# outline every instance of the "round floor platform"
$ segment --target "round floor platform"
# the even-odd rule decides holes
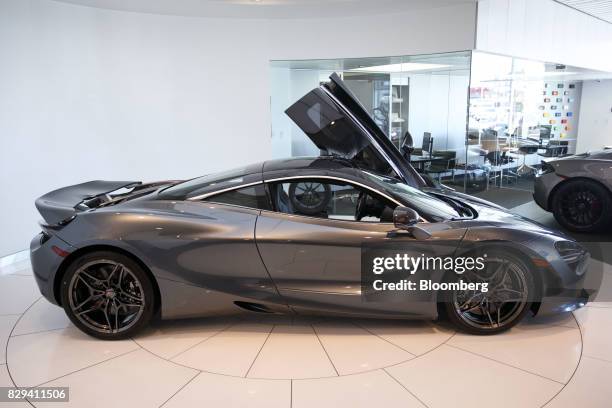
[[[594,305],[572,314],[548,318],[529,318],[507,333],[493,336],[475,336],[458,333],[441,323],[264,315],[256,314],[157,323],[133,339],[118,341],[102,341],[86,336],[72,326],[62,310],[40,297],[29,271],[0,276],[0,339],[6,342],[6,355],[0,358],[0,386],[70,386],[70,403],[36,403],[41,407],[105,407],[117,405],[135,407],[328,407],[348,406],[355,407],[479,407],[570,407],[588,398],[605,407],[612,396],[608,385],[612,376],[612,350],[609,346],[612,307]],[[607,325],[605,333],[594,329]]]

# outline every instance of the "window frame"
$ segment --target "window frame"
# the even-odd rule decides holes
[[[188,201],[194,201],[204,203],[212,203],[220,205],[224,205],[241,208],[260,211],[274,211],[273,208],[274,208],[269,191],[264,181],[259,181],[255,182],[248,183],[238,186],[234,186],[205,194],[195,197],[189,198]],[[268,205],[270,209],[265,209],[254,207],[246,206],[238,204],[233,204],[222,202],[214,201],[214,197],[227,193],[245,188],[257,186],[261,184],[264,189],[266,200]]]
[[[302,217],[308,219],[322,220],[332,222],[343,222],[358,223],[364,225],[394,225],[394,222],[370,222],[358,220],[347,220],[328,218],[324,218],[300,214],[291,214],[279,211],[276,207],[276,204],[272,198],[270,187],[272,183],[282,183],[286,181],[304,179],[318,179],[331,180],[343,183],[362,189],[366,190],[375,197],[395,204],[398,206],[406,206],[396,199],[380,192],[368,186],[350,179],[334,176],[318,175],[301,176],[290,176],[267,179],[263,180],[266,185],[266,190],[273,209],[271,212],[293,217]],[[426,222],[422,218],[420,222]],[[264,211],[271,211],[269,210],[261,210]]]

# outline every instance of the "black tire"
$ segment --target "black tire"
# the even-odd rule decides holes
[[[155,292],[150,277],[137,262],[125,255],[110,251],[98,251],[87,253],[73,261],[68,267],[60,282],[60,292],[63,308],[74,325],[87,334],[103,340],[118,340],[130,337],[149,324],[155,311]]]
[[[460,291],[444,292],[442,307],[444,313],[455,327],[461,331],[472,334],[483,335],[497,334],[508,330],[520,322],[525,315],[531,308],[533,299],[537,293],[534,283],[533,274],[534,269],[512,253],[499,250],[487,251],[486,264],[499,261],[512,266],[511,272],[517,276],[512,276],[510,281],[516,283],[515,289],[521,288],[524,293],[520,302],[487,302],[484,308],[481,303],[480,310],[476,305],[473,312],[467,311],[460,313]],[[470,280],[466,272],[463,276],[453,273],[447,281]],[[495,310],[491,312],[491,305],[495,305],[499,303],[500,318],[503,312],[505,317],[497,322]],[[485,308],[489,313],[485,315]],[[490,297],[494,294],[490,291]],[[475,292],[471,292],[467,297]],[[496,268],[494,264],[492,269]],[[477,299],[474,304],[478,303]]]
[[[610,192],[604,187],[597,182],[586,179],[579,179],[566,182],[559,187],[552,198],[552,211],[557,222],[567,230],[575,232],[594,232],[603,230],[609,225],[612,219],[612,198]]]

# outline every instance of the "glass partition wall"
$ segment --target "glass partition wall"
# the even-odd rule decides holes
[[[472,193],[495,187],[505,187],[532,190],[534,172],[542,161],[557,156],[575,153],[583,81],[608,78],[610,74],[557,64],[526,60],[475,51],[392,57],[271,62],[272,157],[311,156],[320,154],[314,145],[284,113],[285,109],[306,93],[328,79],[333,72],[338,73],[392,142],[399,148],[406,142],[414,148],[410,158],[414,167],[427,177],[461,191]]]
[[[311,141],[283,114],[286,108],[306,93],[328,79],[332,72],[338,73],[392,142],[399,148],[406,142],[415,148],[410,158],[416,168],[433,179],[463,190],[466,165],[466,138],[471,51],[426,55],[376,58],[359,58],[328,60],[288,61],[272,61],[271,68],[272,147],[274,157],[303,156],[316,155],[320,153]]]

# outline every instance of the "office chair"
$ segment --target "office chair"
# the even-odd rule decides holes
[[[448,150],[444,151],[435,151],[435,157],[440,156],[442,159],[433,161],[430,165],[426,170],[426,174],[433,174],[437,176],[438,183],[440,183],[442,174],[446,173],[450,171],[452,175],[452,181],[454,182],[455,175],[456,161],[456,156],[457,152],[454,150]]]
[[[514,162],[513,158],[507,155],[505,151],[494,150],[487,153],[485,157],[485,162],[489,162],[489,168],[487,180],[487,187],[491,179],[496,180],[498,177],[500,180],[500,188],[502,184],[505,177],[509,183],[511,176],[517,179],[516,173],[512,173],[508,168],[508,174],[504,174],[504,166]],[[492,178],[489,174],[493,171],[494,175]]]
[[[433,147],[433,138],[430,132],[424,132],[422,146],[422,152],[427,152],[431,158],[432,155]]]
[[[415,150],[414,146],[414,142],[412,137],[409,131],[406,131],[401,145],[401,152],[404,158],[409,162],[410,162],[410,156],[414,151]]]

